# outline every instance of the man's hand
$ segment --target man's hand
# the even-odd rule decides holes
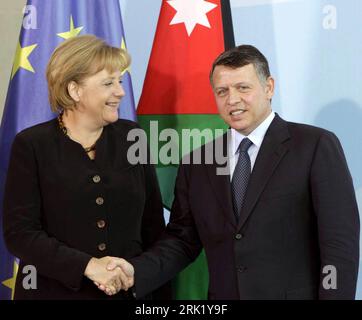
[[[113,259],[118,259],[120,258],[108,257],[104,257],[99,259],[93,258],[89,261],[84,274],[91,280],[103,291],[108,295],[112,295],[118,293],[121,289],[126,290],[133,285],[133,276],[131,282],[129,278],[120,268],[115,267],[111,269],[107,269],[107,265],[112,265]],[[122,261],[122,265],[124,264]]]
[[[124,259],[115,257],[111,257],[110,261],[108,261],[107,268],[107,269],[110,273],[119,269],[126,278],[126,280],[125,281],[122,277],[122,285],[123,283],[122,289],[127,291],[128,289],[134,285],[134,269],[132,265]],[[107,292],[107,286],[105,286],[101,284],[97,284],[98,288],[103,291]]]

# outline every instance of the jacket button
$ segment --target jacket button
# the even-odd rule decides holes
[[[104,220],[101,220],[97,221],[97,224],[98,228],[102,229],[103,228],[104,228],[106,223],[105,222]]]
[[[101,251],[104,251],[106,248],[106,244],[104,243],[102,243],[98,245],[98,249]]]
[[[238,234],[235,235],[235,239],[238,240],[242,239],[243,235],[238,233]]]
[[[239,266],[237,269],[238,272],[241,273],[245,272],[247,268],[244,266]]]
[[[95,177],[94,175],[92,179],[94,183],[98,183],[102,180],[101,179],[99,175],[95,175]]]
[[[96,200],[96,202],[98,205],[102,205],[104,203],[104,199],[102,197],[98,197]]]

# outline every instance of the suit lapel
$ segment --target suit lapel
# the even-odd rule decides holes
[[[261,194],[281,160],[288,151],[288,147],[283,142],[289,139],[289,134],[286,121],[282,120],[276,113],[276,115],[269,128],[267,131],[258,154],[256,160],[249,182],[248,188],[245,197],[244,206],[241,213],[238,228],[240,230],[248,218],[257,202]]]

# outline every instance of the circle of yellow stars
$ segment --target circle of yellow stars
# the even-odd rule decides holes
[[[20,68],[35,73],[34,69],[29,60],[29,56],[38,45],[37,44],[33,44],[29,46],[21,47],[20,42],[18,42],[15,55],[13,66],[11,74],[11,80]],[[56,35],[64,39],[67,39],[78,36],[84,27],[83,26],[75,27],[74,22],[72,15],[70,17],[70,22],[69,31],[59,33]],[[121,48],[126,50],[124,39],[122,39]],[[129,67],[121,73],[123,74],[130,71]]]
[[[16,278],[18,270],[19,267],[17,262],[15,260],[13,263],[13,273],[12,277],[2,282],[2,284],[10,289],[11,289],[12,293],[11,296],[11,300],[15,299],[14,298],[15,286]]]

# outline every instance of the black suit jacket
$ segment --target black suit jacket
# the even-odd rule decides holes
[[[91,257],[115,256],[129,258],[139,254],[153,243],[164,229],[163,208],[154,168],[150,165],[131,165],[127,159],[127,152],[132,142],[126,140],[129,130],[136,128],[137,124],[130,121],[120,120],[105,127],[96,145],[96,157],[94,161],[90,160],[81,146],[63,134],[56,119],[25,130],[17,135],[13,143],[7,178],[4,200],[4,237],[9,251],[21,260],[16,284],[15,299],[109,299],[83,273]],[[24,275],[22,271],[25,265],[34,265],[37,270],[37,290],[25,290],[22,285]],[[116,299],[132,298],[130,293],[121,292],[111,298]]]
[[[203,246],[206,253],[209,271],[209,299],[354,299],[359,261],[359,216],[352,181],[340,143],[334,134],[320,128],[283,121],[277,114],[266,133],[258,154],[249,183],[244,205],[239,224],[235,219],[232,206],[230,182],[230,175],[216,175],[216,164],[180,164],[170,220],[163,238],[152,250],[139,257],[131,259],[136,271],[136,290],[139,297],[170,278],[196,258]],[[337,271],[337,289],[325,290],[322,284],[325,276],[322,269],[328,265],[334,266]],[[221,139],[226,143],[226,134]]]

